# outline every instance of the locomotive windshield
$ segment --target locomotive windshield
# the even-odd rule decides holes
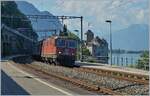
[[[61,47],[65,47],[65,40],[61,39],[57,39],[56,44],[56,46]]]
[[[77,47],[77,42],[74,40],[69,40],[68,43],[68,47],[75,48]]]
[[[61,47],[75,48],[77,48],[77,42],[74,40],[61,39],[57,39],[56,42],[56,46]]]

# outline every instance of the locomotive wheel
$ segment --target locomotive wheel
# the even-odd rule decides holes
[[[42,62],[45,62],[45,60],[43,56],[42,58]]]
[[[52,62],[51,59],[48,60],[49,64],[53,63]]]
[[[47,59],[46,58],[44,59],[45,63],[47,63]]]

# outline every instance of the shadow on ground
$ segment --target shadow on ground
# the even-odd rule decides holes
[[[33,60],[31,56],[18,56],[20,57],[15,57],[11,60],[14,61],[15,63],[22,64],[30,64],[34,61]]]
[[[1,69],[1,95],[30,95],[28,92],[19,85],[10,77],[3,71]]]

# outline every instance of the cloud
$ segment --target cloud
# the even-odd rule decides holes
[[[131,12],[127,12],[127,11],[130,11],[130,7],[132,9],[135,9],[130,6],[140,2],[141,3],[143,2],[141,1],[145,1],[147,0],[91,0],[93,1],[89,0],[81,0],[83,1],[79,0],[59,0],[61,3],[59,7],[59,9],[60,9],[64,12],[68,14],[70,13],[71,14],[85,15],[85,17],[91,16],[91,17],[95,18],[97,22],[104,22],[104,19],[108,18],[113,19],[117,18],[115,17],[121,17],[116,15],[121,15],[126,14]],[[143,11],[141,10],[143,9],[141,9],[137,17],[137,19],[141,19],[142,20],[146,14],[145,15]],[[125,12],[121,12],[121,11],[125,11],[126,10],[126,12]],[[130,15],[132,19],[132,17],[130,14],[129,17]],[[58,1],[57,2],[58,4]],[[131,10],[132,11],[134,10]]]
[[[139,21],[143,21],[145,13],[144,10],[140,9],[137,14],[136,17]]]
[[[106,19],[111,19],[113,22],[113,29],[115,30],[119,30],[125,28],[130,25],[132,24],[139,23],[144,23],[148,24],[148,7],[148,0],[56,0],[54,4],[50,6],[48,11],[51,12],[55,12],[51,14],[64,15],[68,15],[83,16],[84,18],[84,30],[87,30],[88,28],[88,23],[91,23],[92,29],[98,33],[101,32],[105,32],[107,28],[108,25],[105,22]],[[68,27],[76,29],[77,27],[79,30],[80,26],[78,19],[77,21],[65,21],[68,25]],[[51,0],[47,0],[45,7],[48,6],[48,1],[50,5],[52,1]]]

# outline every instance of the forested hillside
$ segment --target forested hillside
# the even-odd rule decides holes
[[[1,20],[2,24],[4,24],[14,29],[21,28],[27,28],[31,31],[29,31],[32,36],[37,37],[37,35],[33,30],[31,23],[27,17],[22,13],[18,10],[17,5],[14,1],[2,1],[1,4],[1,16],[2,14]],[[23,33],[28,36],[29,33],[25,32]],[[22,18],[19,18],[20,17]]]

